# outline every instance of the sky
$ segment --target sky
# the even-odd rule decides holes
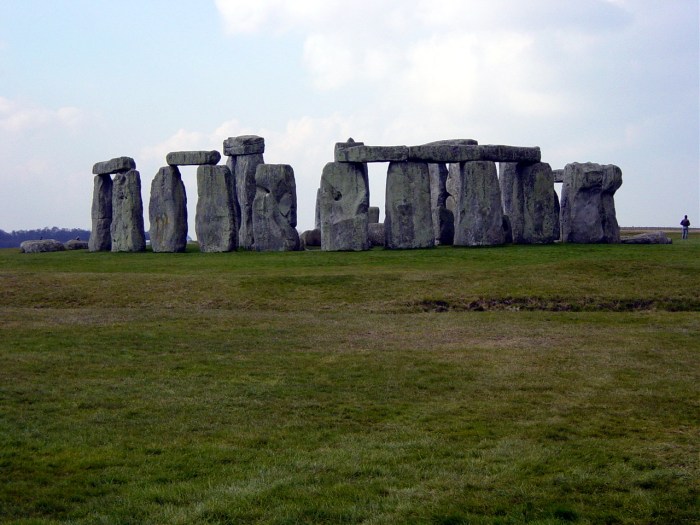
[[[414,145],[448,138],[473,138],[481,143],[541,147],[543,161],[558,169],[573,161],[619,165],[624,183],[614,197],[620,226],[677,226],[684,214],[700,226],[700,18],[697,0],[279,0],[1,0],[0,5],[0,229],[7,231],[52,226],[90,229],[94,163],[120,156],[133,156],[141,175],[146,229],[151,182],[169,151],[221,149],[225,138],[251,133],[266,138],[265,163],[291,164],[296,177],[299,232],[313,227],[315,198],[324,164],[333,160],[333,145],[350,137],[369,145]],[[384,209],[385,163],[370,165],[370,204]],[[193,237],[197,193],[195,166],[181,168],[188,196],[189,233]]]

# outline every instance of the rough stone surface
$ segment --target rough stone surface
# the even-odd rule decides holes
[[[300,240],[301,248],[305,249],[308,247],[321,247],[321,230],[319,229],[305,230],[300,236]]]
[[[448,165],[448,175],[446,181],[446,187],[447,195],[445,205],[454,214],[456,210],[456,200],[460,192],[458,187],[459,181],[459,163],[452,163]]]
[[[541,244],[552,243],[560,237],[560,209],[558,197],[554,189],[554,179],[550,165],[543,163],[530,164],[522,163],[500,163],[501,170],[500,185],[504,212],[509,218],[513,244]]]
[[[188,165],[216,165],[221,158],[221,154],[217,151],[213,150],[211,151],[181,151],[168,153],[166,157],[166,163],[171,166]]]
[[[253,216],[252,208],[256,193],[255,175],[258,166],[265,163],[262,153],[236,156],[229,156],[227,163],[235,181],[237,199],[236,206],[239,228],[239,234],[238,243],[239,247],[248,250],[254,250]]]
[[[264,138],[256,135],[241,135],[243,136],[231,137],[223,141],[223,147],[224,155],[229,156],[247,155],[258,154],[263,154],[265,150],[265,145]]]
[[[141,193],[141,183],[139,171],[132,170],[128,172],[116,174],[113,181],[112,196],[111,250],[113,252],[137,252],[144,251],[146,246],[145,239],[143,208]]]
[[[447,245],[451,245],[453,241],[454,231],[454,215],[452,211],[447,208],[447,200],[449,196],[446,185],[449,172],[447,166],[443,163],[428,164],[430,177],[431,208],[434,233],[436,244]]]
[[[66,250],[79,250],[88,249],[89,245],[88,241],[81,240],[77,239],[72,239],[63,244]]]
[[[329,162],[324,167],[321,178],[320,198],[321,232],[321,248],[325,251],[359,251],[369,249],[367,229],[368,222],[369,192],[368,173],[366,165],[361,163],[347,163]]]
[[[53,239],[46,239],[42,240],[31,240],[23,241],[20,245],[20,253],[36,253],[47,252],[64,251],[65,247],[63,243]]]
[[[563,183],[564,170],[562,169],[555,169],[557,170],[552,170],[552,171],[554,178],[554,182],[557,183]]]
[[[124,173],[136,168],[136,164],[133,158],[124,156],[124,157],[113,158],[112,160],[95,163],[91,172],[96,175],[109,175],[117,173]]]
[[[320,204],[321,188],[317,189],[315,205],[315,221],[314,228],[320,230],[321,228],[321,217]]]
[[[628,244],[672,244],[672,239],[667,236],[663,231],[655,231],[653,232],[647,232],[640,234],[625,237],[621,237],[621,243]]]
[[[500,145],[481,145],[476,147],[480,149],[480,160],[498,162],[517,162],[536,163],[541,161],[541,151],[539,147],[527,147]]]
[[[428,248],[435,245],[432,221],[432,213],[430,203],[430,175],[427,163],[403,162],[391,162],[388,167],[386,186],[385,223],[385,246],[390,249]]]
[[[506,215],[504,213],[503,218],[503,224],[502,222],[505,239],[505,243],[511,243],[513,242],[512,233],[511,223],[510,218]]]
[[[371,247],[375,247],[379,246],[381,247],[385,246],[385,228],[384,223],[368,223],[368,239]]]
[[[622,183],[622,174],[620,168],[614,165],[603,165],[592,163],[570,163],[564,169],[561,206],[561,233],[563,242],[578,243],[620,243],[620,232],[616,217],[614,202],[614,194]]]
[[[343,142],[339,142],[335,144],[334,149],[334,158],[337,158],[338,151],[357,146],[362,146],[365,144],[362,142],[356,142],[353,138],[349,137],[347,141]]]
[[[495,163],[488,161],[479,161],[461,163],[455,168],[450,168],[457,170],[459,179],[457,183],[459,193],[456,204],[454,246],[487,246],[504,244],[506,238],[503,226],[503,215],[500,190]]]
[[[91,209],[92,229],[89,241],[89,251],[111,251],[111,245],[112,201],[112,193],[113,183],[110,175],[96,175],[94,178],[94,185],[92,205]]]
[[[198,197],[195,220],[195,230],[201,252],[226,252],[235,251],[238,246],[238,224],[235,204],[236,200],[235,181],[228,167],[224,165],[217,166],[207,165],[202,165],[197,168],[197,175]]]
[[[374,223],[378,223],[379,221],[380,211],[379,207],[374,206],[370,206],[368,209],[368,222],[369,224]]]
[[[359,163],[374,162],[396,162],[408,160],[408,147],[404,146],[366,146],[362,145],[360,146],[348,147],[335,150],[335,162],[355,162]]]
[[[300,240],[296,229],[297,217],[297,207],[296,188],[293,170],[291,166],[284,164],[260,164],[257,168],[255,177],[256,185],[256,193],[253,205],[253,233],[255,241],[254,249],[258,251],[291,251],[298,250],[300,246]]]
[[[150,239],[153,252],[182,252],[186,250],[188,225],[187,220],[187,201],[185,189],[179,170],[176,166],[161,167],[152,182],[149,205]]]

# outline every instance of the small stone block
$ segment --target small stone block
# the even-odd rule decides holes
[[[241,135],[243,136],[231,137],[223,141],[223,147],[224,155],[229,156],[233,156],[257,154],[262,154],[265,150],[265,145],[264,138],[256,135]]]
[[[117,173],[125,173],[136,168],[136,164],[133,158],[124,156],[122,157],[114,158],[108,161],[95,163],[92,170],[93,175],[109,175]]]
[[[557,169],[552,171],[555,183],[563,183],[564,181],[564,170],[562,169]]]
[[[357,162],[361,163],[370,162],[400,162],[407,161],[409,148],[405,146],[356,146],[338,150],[335,151],[335,162]]]
[[[181,151],[168,153],[166,157],[166,163],[171,166],[190,165],[216,165],[222,157],[218,151],[213,150],[211,151]]]

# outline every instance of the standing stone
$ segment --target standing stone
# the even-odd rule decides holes
[[[445,245],[450,245],[453,243],[454,231],[454,216],[452,211],[447,208],[447,200],[449,196],[446,185],[448,176],[448,167],[443,163],[433,163],[428,165],[430,177],[431,208],[434,233],[436,244]]]
[[[325,251],[358,251],[370,249],[367,230],[368,220],[369,194],[368,172],[366,165],[361,163],[350,163],[328,162],[322,171],[320,195],[321,235],[321,249]]]
[[[237,200],[236,205],[239,224],[239,236],[238,243],[239,247],[248,250],[252,250],[254,246],[254,238],[252,220],[252,207],[256,192],[255,174],[258,166],[264,163],[263,153],[253,153],[235,156],[229,156],[227,163],[235,181]]]
[[[108,175],[96,175],[94,178],[93,200],[91,209],[92,229],[89,241],[89,251],[110,251],[112,244],[111,236],[112,210],[112,191],[113,185],[111,177]]]
[[[125,173],[119,173],[115,175],[112,188],[112,207],[113,217],[111,227],[111,252],[139,252],[145,250],[145,237],[140,174],[135,170],[131,170]]]
[[[293,170],[291,166],[283,164],[259,164],[255,174],[256,192],[252,209],[253,236],[255,240],[254,249],[258,251],[294,251],[299,249],[300,245],[299,235],[296,229],[297,217],[297,209],[296,188]]]
[[[236,197],[235,183],[228,167],[223,165],[200,165],[197,170],[198,197],[195,220],[195,229],[201,252],[226,252],[235,251],[238,246],[238,226],[235,207]]]
[[[314,229],[321,230],[321,206],[320,202],[321,194],[321,188],[317,189],[315,205],[315,220]]]
[[[500,163],[500,185],[504,212],[509,218],[512,237],[512,242],[516,244],[540,244],[551,243],[558,239],[560,234],[559,207],[558,197],[554,189],[554,178],[550,165],[545,163],[528,164],[522,163]]]
[[[454,246],[487,246],[504,244],[505,236],[501,198],[495,162],[489,161],[475,161],[458,164],[454,169],[458,171],[458,180],[457,184],[459,193],[456,204]]]
[[[182,181],[180,172],[176,166],[167,166],[161,168],[152,181],[149,205],[150,239],[153,252],[185,252],[187,241],[187,203],[185,187]]]
[[[561,229],[563,242],[578,243],[620,243],[620,232],[616,217],[614,202],[614,194],[622,183],[622,174],[620,168],[614,165],[603,165],[592,163],[572,163],[566,165],[564,169],[561,208]]]
[[[405,249],[434,247],[434,239],[430,201],[430,178],[428,164],[419,162],[390,162],[387,174],[385,214],[385,247],[391,249]]]
[[[379,221],[380,211],[379,207],[371,206],[368,209],[368,222],[369,224],[378,223]]]

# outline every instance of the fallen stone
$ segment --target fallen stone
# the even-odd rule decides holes
[[[113,158],[112,160],[95,163],[91,172],[96,175],[108,175],[127,172],[136,168],[136,164],[133,158],[124,156],[124,157]]]
[[[235,204],[236,198],[235,182],[228,166],[202,165],[197,168],[197,177],[198,197],[195,220],[195,231],[201,252],[226,252],[235,251],[238,246],[238,225]]]
[[[256,183],[256,194],[253,203],[253,233],[255,241],[254,250],[259,251],[291,251],[298,250],[300,246],[299,236],[296,229],[297,217],[297,207],[296,188],[293,170],[291,166],[284,164],[260,164],[257,168],[255,177]]]
[[[254,236],[252,218],[252,209],[256,191],[255,175],[258,166],[265,163],[262,153],[236,156],[229,156],[227,163],[235,181],[237,201],[236,204],[236,211],[239,225],[238,244],[239,248],[250,250],[254,249]]]
[[[368,223],[368,239],[371,247],[375,247],[379,246],[384,247],[385,245],[385,228],[384,223]]]
[[[181,151],[168,153],[166,157],[166,163],[171,166],[192,165],[216,165],[221,158],[221,154],[217,151],[213,150],[211,151]]]
[[[308,247],[321,247],[321,230],[319,229],[305,230],[300,236],[301,249],[305,249]]]
[[[405,162],[391,162],[388,167],[386,186],[385,225],[385,246],[389,249],[429,248],[435,245],[432,221],[432,213],[430,203],[430,177],[427,163]]]
[[[88,241],[85,241],[77,239],[72,239],[63,244],[66,250],[79,250],[88,249],[89,245]]]
[[[187,219],[187,201],[185,187],[182,181],[180,172],[176,166],[161,167],[152,182],[149,205],[150,239],[153,252],[182,252],[186,251],[188,226]]]
[[[20,253],[35,253],[50,252],[63,251],[66,249],[63,243],[53,239],[45,239],[43,240],[31,240],[23,241],[20,245]]]
[[[91,209],[92,227],[91,234],[89,240],[89,251],[93,252],[98,251],[110,251],[112,243],[111,235],[112,211],[112,195],[113,183],[111,177],[106,175],[96,175],[94,178],[94,185],[92,205]]]
[[[111,248],[111,252],[138,252],[146,250],[145,236],[140,174],[135,169],[125,173],[119,173],[115,175],[112,188],[112,201]]]
[[[663,231],[654,231],[630,236],[622,237],[621,238],[620,242],[624,244],[672,244],[672,239],[667,236]]]
[[[355,162],[359,163],[374,162],[396,162],[408,160],[408,147],[404,146],[361,146],[348,147],[343,149],[336,149],[335,154],[335,162]]]
[[[561,204],[561,236],[563,242],[578,243],[620,243],[620,233],[614,205],[614,194],[622,183],[622,174],[620,168],[614,165],[603,165],[592,163],[570,163],[564,169]]]
[[[368,209],[368,222],[369,224],[374,223],[379,223],[380,211],[379,207],[371,206]]]
[[[231,137],[223,141],[223,151],[225,156],[233,156],[259,154],[263,154],[265,150],[265,145],[264,138],[256,135],[241,135],[243,136]]]
[[[456,202],[454,246],[488,246],[505,244],[505,234],[503,226],[503,215],[500,190],[495,163],[490,161],[462,162],[455,168],[451,165],[450,169],[456,169],[459,177],[457,184],[459,191]]]
[[[361,163],[347,163],[329,162],[324,167],[321,178],[320,197],[321,247],[323,251],[360,251],[369,249],[369,243],[367,233],[369,198],[369,192],[368,173],[366,165]]]

